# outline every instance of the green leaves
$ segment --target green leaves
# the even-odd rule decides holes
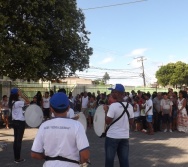
[[[180,61],[179,61],[175,63],[170,63],[166,65],[161,67],[156,73],[156,78],[158,79],[158,83],[162,85],[163,86],[165,86],[169,84],[174,86],[176,85],[180,85],[180,86],[184,84],[188,85],[188,64],[184,63]]]
[[[81,10],[77,8],[75,0],[50,0],[42,1],[34,0],[8,1],[2,0],[0,4],[0,61],[0,68],[1,66],[0,75],[8,76],[13,79],[38,79],[49,80],[62,78],[71,73],[75,73],[76,69],[81,71],[89,67],[89,56],[92,55],[92,48],[88,47],[89,40],[88,36],[89,32],[85,30],[84,18],[85,18]]]
[[[105,73],[103,77],[103,80],[106,85],[107,82],[110,78],[109,74],[106,72]]]

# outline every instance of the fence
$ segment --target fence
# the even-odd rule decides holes
[[[10,96],[10,90],[12,87],[16,87],[22,90],[23,90],[24,94],[31,100],[33,97],[39,90],[43,94],[47,91],[48,91],[52,90],[54,93],[58,91],[60,88],[64,88],[65,89],[67,94],[69,94],[69,92],[72,92],[73,96],[75,96],[80,93],[85,91],[88,92],[94,93],[96,94],[98,90],[102,93],[106,92],[106,94],[109,94],[110,92],[111,91],[107,89],[112,86],[110,85],[86,85],[82,84],[76,85],[69,85],[62,83],[28,83],[18,82],[4,81],[0,81],[0,97],[2,97],[4,95]],[[131,92],[133,89],[136,93],[139,90],[143,92],[148,92],[153,93],[154,91],[159,92],[167,92],[168,90],[168,88],[155,88],[143,87],[125,86],[125,91],[127,92]],[[174,89],[174,91],[179,91],[179,89]]]

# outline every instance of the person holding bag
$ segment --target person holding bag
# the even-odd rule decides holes
[[[129,124],[133,125],[134,119],[134,114],[132,105],[128,104],[123,99],[125,90],[123,85],[121,84],[117,84],[110,88],[112,97],[117,101],[113,103],[108,107],[107,105],[104,105],[104,109],[106,113],[106,125],[110,125],[106,133],[105,144],[105,167],[113,167],[114,165],[114,159],[117,151],[117,154],[119,159],[120,167],[129,167],[129,158],[128,160],[129,152]]]

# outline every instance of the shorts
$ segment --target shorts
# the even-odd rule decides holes
[[[148,123],[152,123],[153,121],[152,120],[153,116],[152,115],[148,115],[147,114],[146,119]]]
[[[89,116],[92,117],[94,117],[95,112],[89,112]]]
[[[50,108],[43,108],[43,111],[44,117],[50,118]]]
[[[177,110],[173,110],[172,115],[173,118],[177,118]]]
[[[137,123],[141,122],[141,117],[140,116],[138,117],[134,117],[134,122]]]
[[[2,115],[5,116],[9,116],[10,112],[9,114],[9,110],[2,110]]]
[[[168,114],[164,114],[162,118],[162,122],[165,123],[171,123],[172,121],[172,117]]]
[[[83,114],[84,114],[87,119],[88,117],[88,113],[89,115],[88,110],[87,108],[83,108],[82,107],[81,112],[83,112]]]

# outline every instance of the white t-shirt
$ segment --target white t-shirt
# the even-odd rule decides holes
[[[1,103],[1,110],[9,110],[8,101],[6,101],[2,100]]]
[[[39,153],[43,153],[47,156],[52,157],[60,156],[73,160],[80,161],[80,157],[79,152],[80,151],[89,147],[88,139],[87,139],[83,125],[79,122],[71,119],[65,118],[54,118],[43,123],[40,127],[34,140],[33,146],[32,146],[31,150],[34,152]],[[78,164],[62,161],[56,160],[52,160],[54,161],[46,161],[43,166],[44,167],[79,167],[79,165]]]
[[[145,112],[147,112],[148,111],[147,116],[148,115],[153,115],[153,103],[151,99],[147,99],[149,100],[146,100],[146,105]],[[151,107],[151,109],[149,111],[147,110]]]
[[[87,108],[88,100],[88,96],[84,97],[83,95],[82,100],[82,108]]]
[[[106,136],[111,138],[118,139],[128,139],[129,137],[129,122],[128,117],[126,111],[123,116],[116,122],[111,126],[110,127],[108,131]],[[117,102],[110,104],[109,109],[107,115],[108,117],[113,118],[113,121],[117,119],[122,113],[124,110],[123,106],[119,103]],[[127,109],[130,115],[130,118],[134,118],[134,114],[132,105],[130,104],[129,104]],[[123,103],[126,108],[127,103],[128,102],[123,102]]]
[[[46,98],[43,98],[43,108],[50,108],[50,97]]]
[[[15,120],[25,121],[25,118],[23,114],[23,110],[22,107],[24,107],[24,101],[17,101],[13,104],[12,109],[12,119]]]
[[[162,109],[169,110],[173,104],[171,100],[169,99],[162,99],[160,104],[162,108]]]
[[[124,99],[125,102],[128,98],[128,96],[124,96],[123,100]]]
[[[135,118],[140,116],[140,109],[138,104],[136,104],[137,108],[137,111],[134,111],[134,116]]]
[[[70,107],[67,113],[67,118],[74,118],[75,114],[74,115],[74,110],[71,108]]]

